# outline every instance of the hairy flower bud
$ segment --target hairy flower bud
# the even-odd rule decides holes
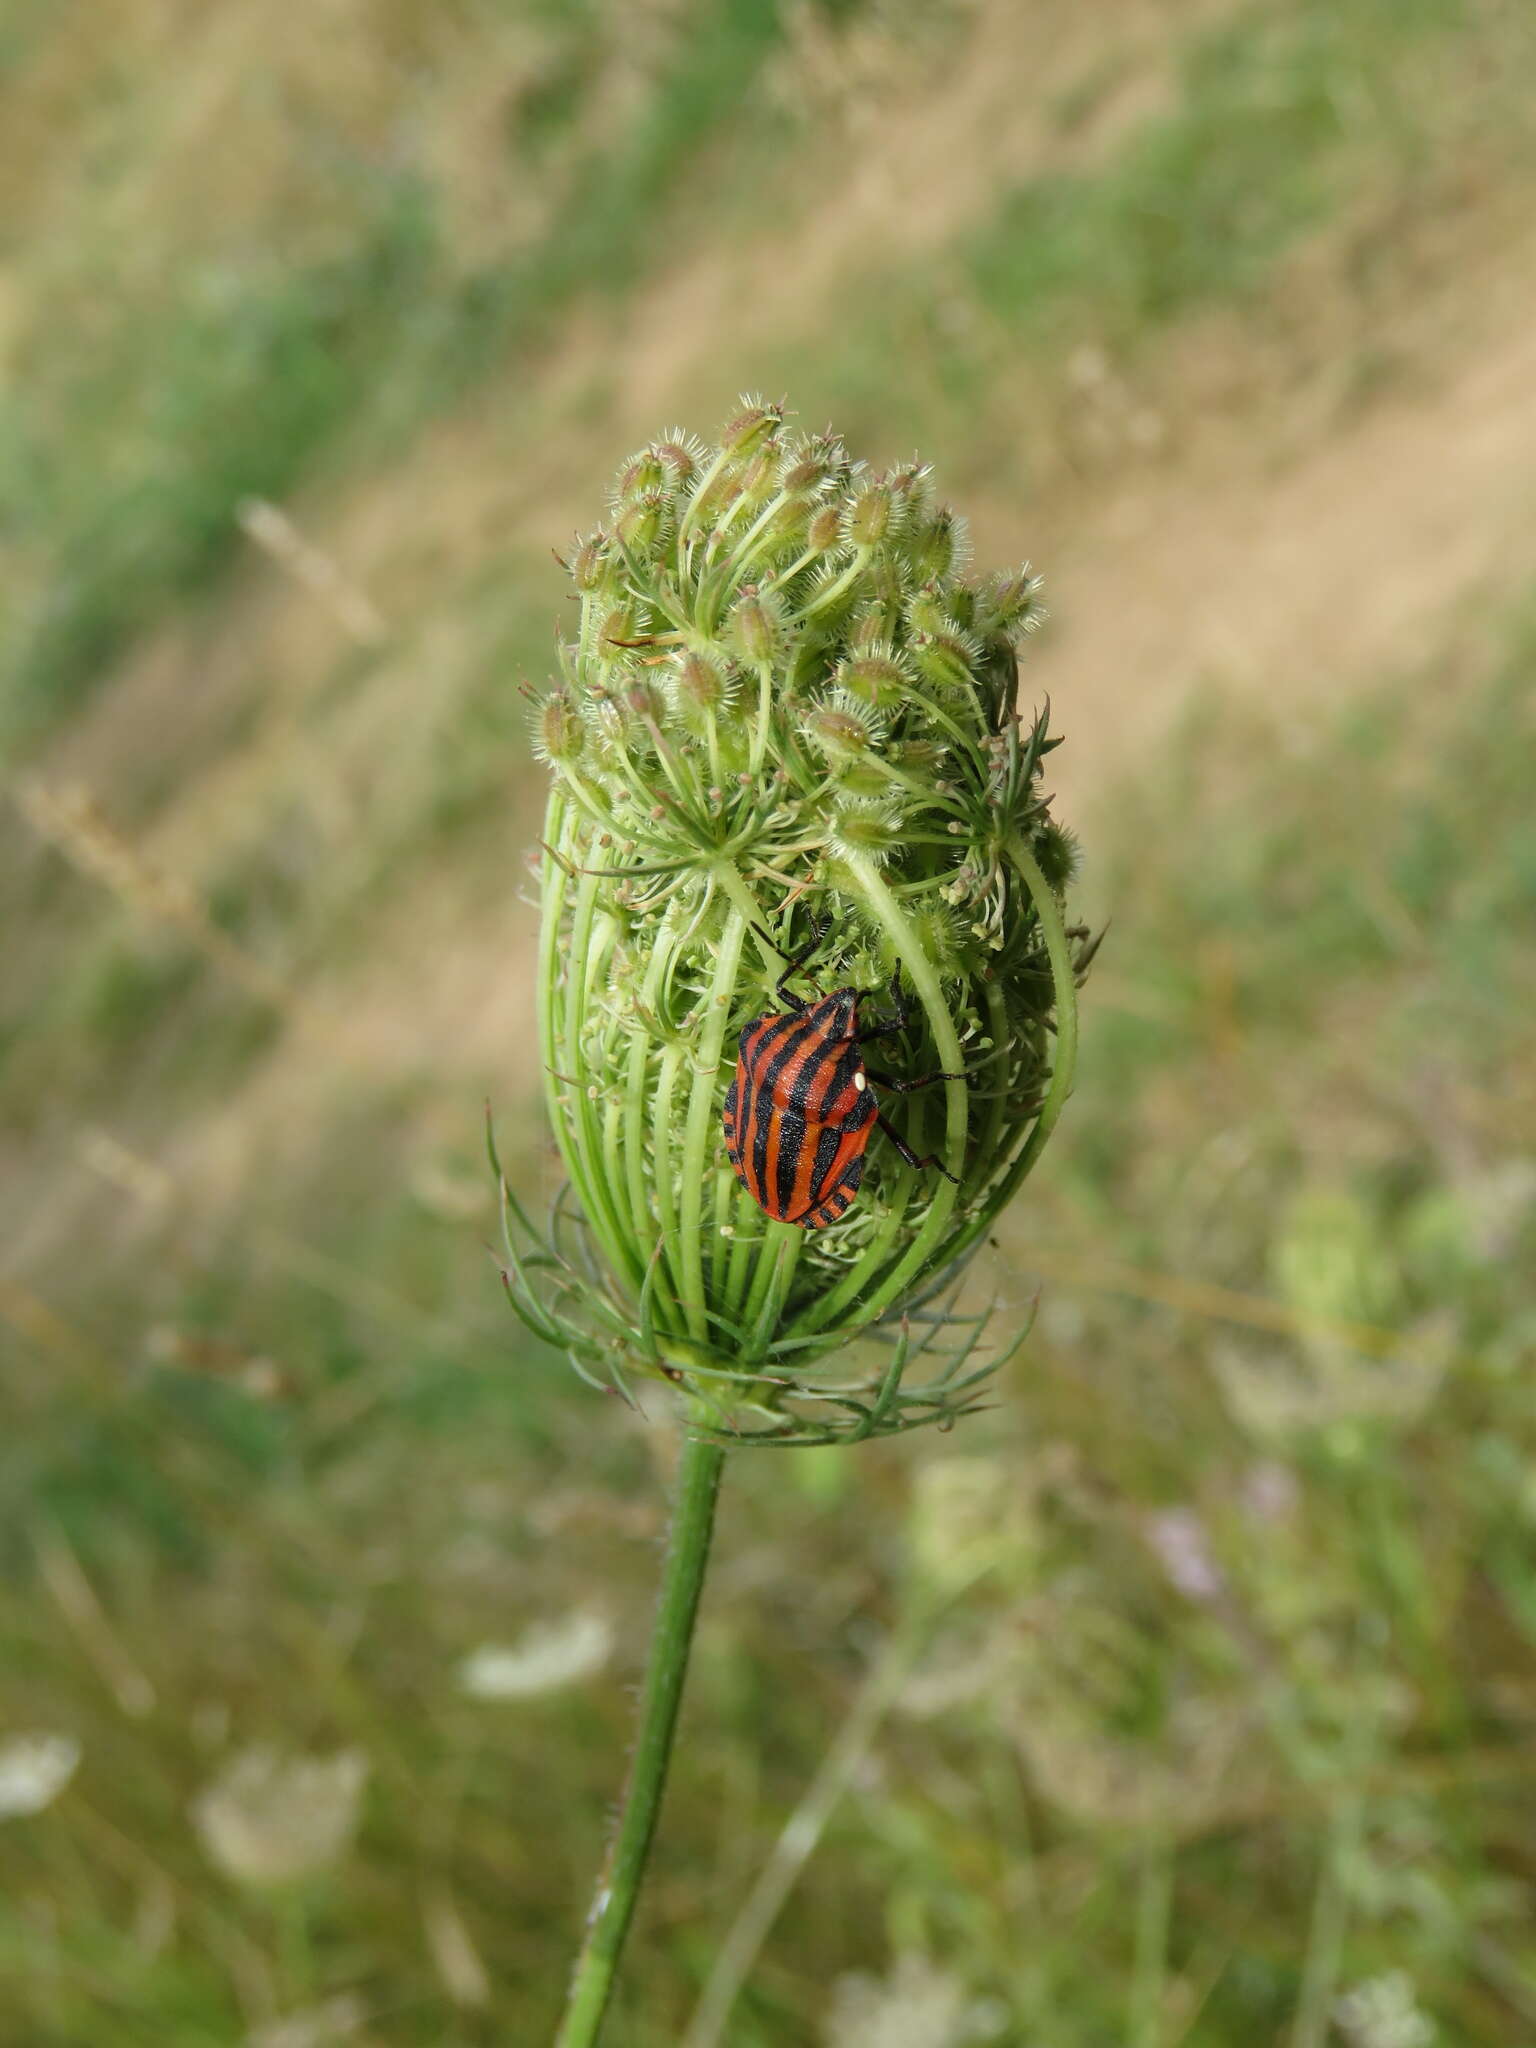
[[[553,689],[538,708],[534,729],[534,748],[540,758],[553,765],[570,766],[580,760],[585,748],[585,733],[580,716],[565,689]]]
[[[916,674],[915,665],[900,658],[882,643],[876,641],[867,652],[858,654],[841,664],[837,673],[839,682],[848,693],[877,707],[895,707],[911,693]]]
[[[932,496],[932,467],[915,459],[892,470],[887,480],[895,500],[901,508],[903,526],[910,526],[927,516]]]
[[[908,557],[914,576],[922,582],[949,578],[965,561],[967,554],[967,539],[964,522],[948,507],[942,507],[914,532],[908,548]]]
[[[1050,885],[1057,890],[1064,890],[1076,876],[1079,863],[1079,850],[1075,835],[1065,828],[1048,821],[1039,830],[1036,841],[1036,856],[1043,874]]]
[[[883,481],[871,481],[849,501],[845,514],[845,531],[850,544],[862,548],[876,547],[898,529],[901,515],[896,496],[889,484]]]
[[[751,457],[736,474],[737,495],[745,505],[755,508],[765,504],[779,488],[779,466],[772,448],[763,448]]]
[[[695,479],[702,450],[699,443],[680,429],[670,431],[651,445],[650,451],[660,466],[665,480],[663,487],[672,492],[688,488]]]
[[[807,717],[806,729],[813,742],[830,760],[845,762],[862,757],[877,743],[881,728],[868,708],[852,696],[839,692],[814,707]]]
[[[901,843],[904,819],[899,807],[878,802],[857,801],[835,809],[829,824],[828,846],[835,859],[840,856],[852,863],[855,871],[864,863],[884,868]]]
[[[664,699],[657,687],[648,676],[638,675],[630,679],[623,689],[621,701],[629,717],[647,726],[658,726],[665,713]]]
[[[633,456],[622,466],[616,481],[613,496],[616,505],[623,505],[639,497],[664,492],[669,480],[667,470],[655,447],[648,447]]]
[[[880,755],[871,757],[855,748],[834,750],[828,748],[823,740],[822,748],[836,774],[836,794],[839,802],[854,799],[877,799],[889,796],[893,781],[887,761]]]
[[[753,589],[744,593],[732,609],[726,624],[727,637],[742,660],[754,668],[772,663],[784,644],[783,622],[775,604]]]
[[[753,451],[776,438],[784,418],[784,406],[765,403],[760,400],[743,398],[741,412],[726,424],[721,433],[721,451],[728,456],[740,456]]]
[[[1060,899],[1076,857],[1042,790],[1045,720],[1020,723],[1013,637],[1034,624],[1033,579],[965,580],[958,518],[935,504],[923,464],[875,476],[830,435],[782,442],[783,408],[748,400],[711,449],[670,434],[627,463],[615,489],[615,538],[581,542],[570,568],[582,601],[581,634],[536,715],[536,746],[554,776],[544,837],[540,1028],[551,1115],[571,1185],[541,1246],[509,1195],[509,1291],[527,1321],[593,1379],[625,1389],[637,1374],[683,1389],[697,1423],[733,1441],[806,1442],[887,1433],[963,1411],[979,1380],[954,1368],[914,1386],[906,1367],[920,1349],[943,1356],[945,1316],[928,1310],[919,1347],[900,1321],[910,1303],[939,1301],[1036,1160],[1070,1088],[1078,970]],[[760,1205],[733,1169],[721,1115],[747,1025],[764,1016],[793,1015],[828,989],[851,990],[860,1029],[880,1033],[879,1071],[915,1084],[907,1094],[866,1079],[896,1140],[864,1120],[847,1201],[816,1216],[765,1190]],[[780,1149],[803,1146],[789,1104],[768,1099],[756,1126]],[[871,1378],[842,1360],[831,1400],[819,1362],[863,1339],[878,1349]]]
[[[1020,570],[999,573],[989,577],[976,593],[975,629],[987,638],[996,635],[1012,637],[1035,628],[1044,615],[1037,601],[1041,581],[1025,564]]]
[[[967,693],[975,688],[979,649],[974,641],[952,626],[950,630],[919,636],[914,651],[914,661],[920,677],[936,691],[943,693]]]
[[[708,720],[719,715],[730,702],[731,686],[723,665],[699,651],[688,651],[678,658],[673,674],[672,689],[680,720],[693,732],[703,732]]]
[[[654,555],[667,532],[670,522],[669,500],[662,490],[653,487],[627,500],[615,515],[614,534],[632,556]]]
[[[635,645],[638,632],[638,619],[632,603],[607,604],[599,613],[593,638],[593,656],[587,680],[590,684],[611,681],[615,672],[627,671],[634,665]]]
[[[809,521],[806,532],[806,551],[817,555],[824,554],[837,543],[841,526],[841,510],[836,504],[828,503],[818,508]]]
[[[607,536],[599,531],[579,541],[570,563],[570,572],[573,583],[579,593],[586,595],[596,592],[608,582],[612,573],[610,546]]]

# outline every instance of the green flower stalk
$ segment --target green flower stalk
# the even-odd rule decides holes
[[[875,473],[833,435],[795,432],[780,406],[747,400],[711,448],[676,432],[645,446],[619,470],[607,519],[570,551],[577,630],[558,650],[559,677],[534,706],[534,740],[553,777],[542,848],[539,1026],[551,1118],[568,1178],[542,1234],[506,1192],[507,1290],[526,1323],[596,1384],[631,1398],[647,1379],[681,1394],[689,1429],[661,1622],[671,1645],[649,1676],[631,1793],[561,2042],[594,2040],[660,1792],[724,1447],[841,1442],[955,1421],[1003,1361],[980,1355],[987,1317],[957,1314],[955,1285],[1041,1152],[1072,1085],[1076,988],[1092,946],[1062,910],[1076,855],[1043,790],[1049,714],[1020,718],[1018,650],[1042,617],[1030,571],[971,575],[964,527],[918,462]],[[896,1135],[871,1125],[855,1200],[820,1228],[774,1218],[732,1169],[721,1118],[744,1027],[836,988],[855,991],[865,1035],[886,1024],[867,1082]]]

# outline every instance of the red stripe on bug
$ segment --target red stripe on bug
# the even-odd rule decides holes
[[[916,1167],[934,1166],[953,1179],[936,1159],[919,1160],[882,1117],[859,1048],[860,1034],[857,990],[842,987],[810,1004],[752,1019],[741,1031],[737,1064],[724,1106],[723,1125],[728,1155],[740,1183],[770,1218],[808,1228],[821,1228],[845,1214],[861,1184],[865,1151],[874,1125],[879,1120],[907,1162]],[[779,990],[793,1003],[784,986],[809,955],[792,960]],[[948,1076],[932,1075],[915,1082],[885,1084],[908,1090]]]

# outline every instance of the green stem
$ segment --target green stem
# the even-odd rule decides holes
[[[1169,1926],[1173,1889],[1173,1855],[1165,1843],[1151,1840],[1143,1846],[1138,1876],[1130,2005],[1126,2033],[1128,2048],[1157,2048],[1162,2037]]]
[[[638,1734],[619,1824],[596,1892],[555,2048],[589,2048],[597,2042],[641,1885],[661,1803],[709,1550],[725,1451],[702,1438],[687,1435],[682,1448],[667,1556],[640,1707]]]

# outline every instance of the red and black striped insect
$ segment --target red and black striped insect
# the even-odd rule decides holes
[[[933,1154],[920,1159],[881,1113],[870,1084],[905,1093],[955,1076],[937,1073],[901,1081],[866,1067],[860,1048],[865,1042],[901,1031],[908,1016],[897,974],[891,988],[898,1015],[891,1023],[859,1029],[860,991],[843,986],[811,1002],[797,1000],[786,986],[821,944],[825,931],[818,929],[810,947],[789,961],[776,992],[788,1009],[754,1018],[741,1032],[736,1070],[724,1106],[723,1125],[728,1153],[740,1183],[771,1219],[818,1229],[842,1217],[859,1189],[869,1137],[877,1123],[909,1165],[957,1179]]]

